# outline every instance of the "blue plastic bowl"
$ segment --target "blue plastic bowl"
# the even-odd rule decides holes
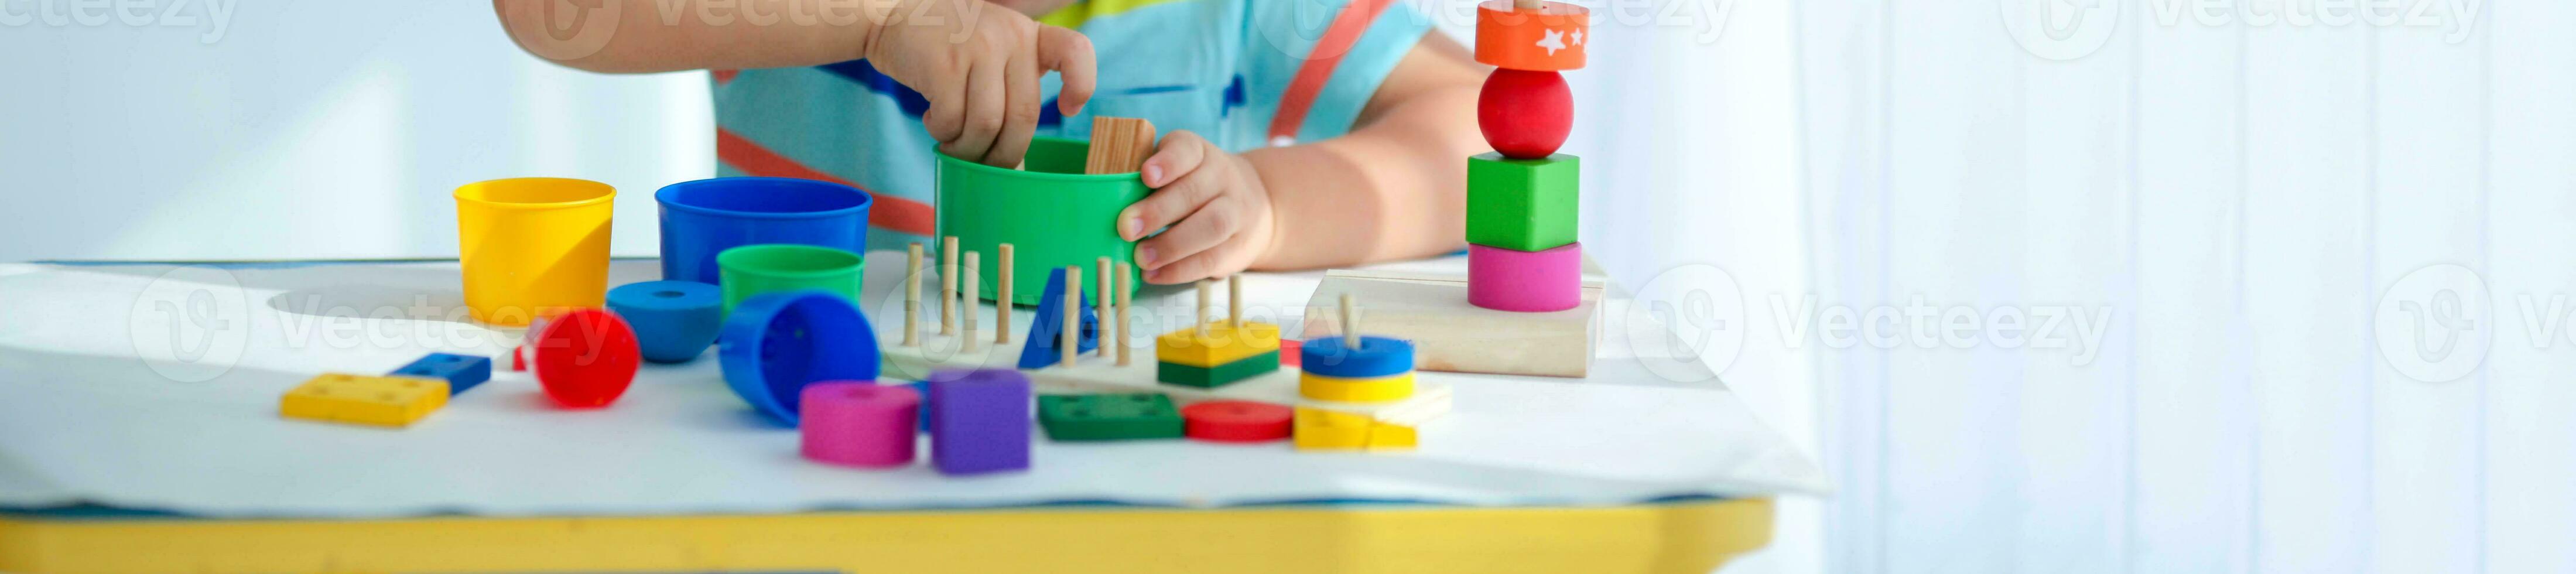
[[[688,181],[663,187],[654,195],[659,206],[663,279],[720,285],[720,274],[715,259],[720,252],[738,246],[758,244],[807,244],[865,253],[872,196],[848,185],[804,179],[759,177],[737,177]]]
[[[850,301],[828,291],[811,290],[767,293],[748,298],[736,307],[725,321],[718,345],[723,378],[729,387],[754,408],[789,427],[797,426],[801,391],[809,383],[828,380],[874,381],[879,375],[879,352],[873,330],[865,316]]]
[[[690,361],[702,354],[715,341],[724,317],[721,292],[717,286],[699,282],[666,280],[627,284],[608,290],[606,300],[607,306],[627,321],[636,333],[642,358],[659,363],[677,363]]]

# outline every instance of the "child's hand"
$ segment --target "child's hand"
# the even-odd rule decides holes
[[[1172,284],[1230,275],[1244,270],[1269,247],[1274,228],[1271,203],[1265,187],[1250,163],[1183,129],[1164,136],[1155,154],[1144,162],[1141,175],[1145,184],[1157,190],[1120,213],[1118,230],[1122,238],[1133,241],[1156,229],[1168,228],[1160,234],[1139,244],[1134,257],[1149,283]]]
[[[1003,167],[1019,166],[1036,127],[1042,105],[1040,79],[1049,69],[1063,73],[1059,110],[1066,117],[1078,113],[1095,88],[1095,58],[1091,42],[1076,30],[1039,24],[1024,14],[979,0],[902,0],[870,40],[863,56],[890,77],[922,93],[930,104],[922,120],[942,152],[957,158]]]

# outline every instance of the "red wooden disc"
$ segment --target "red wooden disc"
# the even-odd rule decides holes
[[[560,405],[569,408],[594,408],[608,405],[625,392],[638,368],[640,358],[637,340],[630,326],[614,314],[602,309],[591,308],[573,311],[547,321],[533,343],[532,371],[546,394]]]
[[[1573,99],[1569,88],[1558,72],[1498,69],[1488,77],[1480,92],[1478,109],[1479,125],[1489,144],[1508,159],[1541,159],[1555,153],[1568,137],[1573,123]]]
[[[1180,409],[1185,421],[1185,436],[1194,439],[1218,442],[1263,442],[1290,438],[1293,428],[1294,411],[1289,407],[1257,402],[1223,400],[1196,403]]]

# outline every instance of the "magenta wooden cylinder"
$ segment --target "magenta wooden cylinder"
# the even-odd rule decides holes
[[[1519,312],[1549,312],[1575,308],[1581,301],[1581,250],[1579,242],[1541,251],[1531,252],[1470,244],[1468,296],[1470,303],[1482,308]]]
[[[805,386],[801,391],[799,424],[802,456],[815,461],[845,466],[880,468],[907,465],[914,459],[919,408],[921,396],[906,386],[889,386],[861,381],[824,381]]]

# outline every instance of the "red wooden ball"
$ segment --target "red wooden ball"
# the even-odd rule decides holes
[[[1481,89],[1478,108],[1480,128],[1490,145],[1505,157],[1517,159],[1535,159],[1550,156],[1561,146],[1570,132],[1573,121],[1573,102],[1570,90],[1558,72],[1498,69],[1489,76]]]

